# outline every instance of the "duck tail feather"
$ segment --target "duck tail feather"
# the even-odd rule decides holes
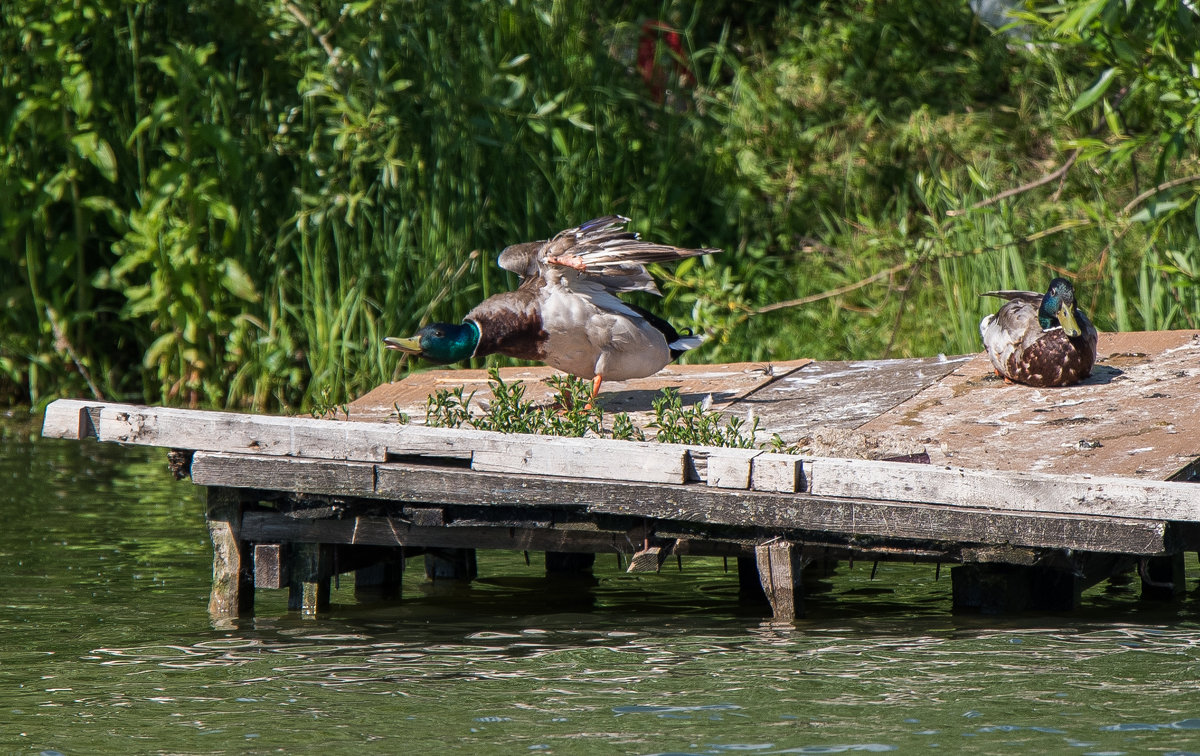
[[[686,351],[698,347],[703,344],[707,337],[703,334],[697,335],[689,335],[682,335],[668,345],[671,350],[679,352]]]

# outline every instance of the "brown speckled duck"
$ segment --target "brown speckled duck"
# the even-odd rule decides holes
[[[984,295],[1009,299],[995,315],[988,315],[981,321],[980,330],[984,345],[997,374],[1011,381],[1037,387],[1065,386],[1079,382],[1089,376],[1096,357],[1097,331],[1085,314],[1076,304],[1073,286],[1065,278],[1054,278],[1045,294],[1026,291],[993,291]]]
[[[721,251],[716,249],[688,249],[642,241],[637,234],[625,230],[628,218],[612,214],[563,231],[547,241],[518,244],[506,248],[499,257],[499,265],[523,278],[517,289],[493,295],[471,310],[460,324],[434,323],[423,327],[411,338],[384,338],[385,346],[444,364],[495,353],[540,362],[591,381],[593,400],[604,379],[622,380],[652,375],[703,339],[681,334],[662,318],[621,300],[617,292],[639,291],[660,294],[644,265],[653,262],[668,262]]]

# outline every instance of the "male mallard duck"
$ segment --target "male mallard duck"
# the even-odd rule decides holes
[[[985,348],[998,375],[1013,381],[1037,387],[1064,386],[1078,382],[1089,376],[1096,357],[1097,331],[1085,314],[1076,304],[1073,286],[1065,278],[1055,278],[1044,295],[1027,291],[993,291],[984,295],[1009,299],[995,315],[987,315],[979,326]]]
[[[591,378],[593,400],[604,379],[622,380],[652,375],[703,339],[681,334],[663,319],[617,297],[616,292],[641,291],[660,294],[643,264],[670,261],[721,251],[716,249],[686,249],[646,242],[624,228],[629,219],[612,214],[560,232],[552,240],[511,245],[499,255],[499,265],[523,278],[517,289],[493,295],[471,310],[460,324],[433,323],[422,328],[411,338],[384,338],[385,346],[444,364],[495,353],[540,362],[583,378]]]

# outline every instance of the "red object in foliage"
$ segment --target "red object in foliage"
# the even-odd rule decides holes
[[[680,87],[689,86],[693,80],[692,73],[687,65],[680,35],[678,31],[658,20],[648,20],[643,25],[637,53],[637,68],[650,90],[654,100],[659,103],[663,101],[672,73]],[[670,55],[664,51],[660,54],[660,42],[670,49]],[[669,62],[659,59],[670,57]]]

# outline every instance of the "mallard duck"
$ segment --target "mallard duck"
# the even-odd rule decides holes
[[[653,262],[668,262],[721,251],[713,248],[688,249],[642,241],[636,233],[623,230],[630,219],[612,214],[560,232],[550,240],[510,245],[499,256],[498,265],[522,277],[518,289],[490,296],[465,315],[462,324],[432,323],[408,338],[384,338],[385,346],[444,364],[497,353],[516,358],[543,362],[565,372],[591,380],[593,401],[603,380],[625,380],[654,374],[685,351],[700,345],[702,338],[678,332],[667,321],[616,296],[618,292],[643,291],[661,295],[644,265]]]
[[[1079,382],[1090,375],[1096,356],[1097,332],[1085,313],[1077,306],[1072,284],[1064,278],[1054,278],[1045,294],[1026,291],[995,291],[984,294],[1009,300],[993,315],[986,316],[979,326],[985,348],[997,374],[1011,381],[1038,387],[1063,386]]]

